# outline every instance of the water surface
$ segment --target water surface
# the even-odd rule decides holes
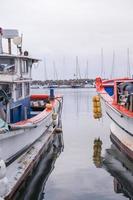
[[[92,106],[92,97],[96,94],[95,89],[89,89],[55,89],[55,93],[63,94],[64,98],[64,102],[62,116],[63,135],[64,143],[64,151],[60,155],[54,164],[54,168],[47,181],[43,186],[43,193],[41,193],[41,200],[87,200],[87,199],[94,200],[116,200],[133,199],[133,178],[131,172],[131,170],[133,174],[133,166],[132,162],[126,160],[128,159],[122,155],[115,146],[113,146],[110,140],[110,130],[109,128],[110,122],[104,111],[104,106],[103,109],[103,115],[102,119],[98,120],[93,119]],[[101,145],[97,149],[97,143]],[[38,92],[42,92],[40,89]],[[93,144],[95,139],[95,145]]]
[[[64,97],[64,101],[62,117],[63,130],[64,144],[64,152],[60,156],[56,162],[55,167],[46,184],[44,192],[44,197],[41,199],[52,200],[84,200],[88,199],[93,200],[109,200],[118,199],[116,200],[130,199],[128,195],[121,189],[117,188],[120,184],[111,173],[110,166],[113,167],[110,163],[113,161],[108,160],[107,151],[111,149],[110,132],[109,126],[110,122],[105,113],[103,113],[102,119],[98,120],[93,119],[92,106],[92,96],[96,94],[94,89],[66,89],[64,90],[56,90],[56,93],[61,93]],[[94,140],[98,138],[102,141],[101,164],[98,164],[99,160],[94,159]],[[102,158],[104,161],[105,156],[105,160],[102,164]],[[119,162],[114,164],[119,165]]]

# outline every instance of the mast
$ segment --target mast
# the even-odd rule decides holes
[[[54,80],[58,80],[58,74],[57,73],[55,61],[53,61],[53,65],[54,73]]]
[[[81,75],[79,65],[78,56],[76,56],[76,79],[78,79],[78,76],[80,80],[81,79]]]
[[[88,76],[89,72],[88,74],[89,70],[89,69],[88,65],[89,67],[88,61],[87,59],[86,64],[86,68],[85,75],[85,79],[88,79]]]
[[[127,50],[127,77],[131,78],[129,77],[131,77],[130,66],[130,60],[129,51],[129,47]]]
[[[103,53],[103,48],[101,48],[101,77],[105,78],[104,77],[104,66]]]
[[[44,81],[48,80],[47,75],[46,60],[46,58],[44,58]]]
[[[114,78],[114,73],[115,61],[115,52],[113,50],[113,58],[112,62],[111,75],[110,77],[111,79]]]
[[[0,54],[4,53],[3,52],[2,43],[2,28],[0,28]]]

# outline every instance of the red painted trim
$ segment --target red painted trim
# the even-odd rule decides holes
[[[97,92],[101,95],[104,101],[106,102],[116,110],[121,113],[121,114],[126,116],[130,118],[133,118],[133,112],[132,112],[128,110],[123,106],[118,104],[117,101],[117,83],[120,82],[133,82],[133,79],[124,78],[122,79],[123,78],[119,79],[115,79],[113,80],[114,86],[114,96],[112,97],[105,91],[104,87],[104,83],[108,83],[107,82],[109,83],[110,80],[104,81],[106,80],[101,81],[103,80],[99,77],[97,78],[96,79],[96,88]]]
[[[34,94],[30,96],[30,99],[33,100],[41,100],[48,99],[49,95],[45,94]]]

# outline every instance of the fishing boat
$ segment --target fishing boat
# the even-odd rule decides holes
[[[111,138],[120,149],[123,152],[131,159],[133,159],[133,79],[125,78],[110,80],[102,80],[100,77],[96,78],[96,89],[104,103],[105,107],[105,110],[107,114],[111,120],[111,124],[110,128],[111,132]]]
[[[22,52],[22,39],[19,35],[17,30],[13,30],[5,29],[0,28],[0,158],[1,162],[6,164],[6,167],[10,165],[29,148],[35,143],[37,139],[41,137],[49,127],[55,127],[58,122],[59,117],[61,113],[62,101],[62,97],[54,95],[54,90],[52,89],[50,90],[50,94],[38,94],[30,95],[30,87],[32,80],[31,74],[32,66],[40,61],[38,60],[40,59],[32,58],[27,51]],[[8,42],[8,53],[4,53],[2,45],[2,40],[7,38]],[[17,55],[12,54],[12,40],[17,47],[18,53]],[[3,176],[0,175],[0,181]],[[1,196],[1,189],[0,194]],[[4,166],[4,164],[1,165]]]

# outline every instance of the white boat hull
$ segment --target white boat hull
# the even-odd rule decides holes
[[[17,154],[18,154],[25,149],[26,149],[42,135],[48,128],[48,127],[52,126],[53,121],[52,119],[52,115],[53,111],[51,110],[46,117],[36,124],[36,126],[34,127],[12,131],[7,132],[3,134],[0,134],[0,157],[6,162],[10,162],[10,161],[12,158],[17,156]],[[56,106],[56,110],[58,109],[59,105],[58,103]]]
[[[105,107],[106,112],[108,115],[114,122],[116,124],[131,135],[133,136],[133,118],[130,118],[124,115],[123,115],[107,103],[105,103],[105,105],[106,109]]]
[[[133,158],[133,118],[130,118],[126,116],[122,115],[116,110],[112,107],[106,102],[105,103],[105,109],[107,114],[111,120],[111,124],[110,128],[111,132],[111,138],[116,145],[125,153],[131,158]]]

